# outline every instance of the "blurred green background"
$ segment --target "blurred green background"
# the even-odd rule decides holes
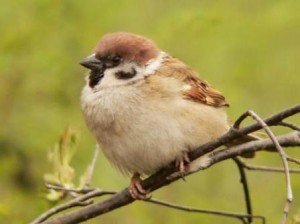
[[[162,49],[179,58],[197,70],[200,75],[224,93],[231,106],[228,111],[233,120],[246,109],[253,109],[263,117],[298,103],[300,98],[300,1],[259,0],[247,1],[243,0],[217,1],[208,0],[164,1],[144,0],[108,1],[90,0],[83,1],[41,0],[2,1],[0,9],[0,69],[1,73],[0,92],[1,123],[0,134],[0,223],[27,223],[53,205],[44,199],[43,175],[52,169],[47,161],[47,152],[58,140],[64,128],[69,124],[80,132],[79,145],[72,164],[76,169],[78,176],[83,173],[92,156],[95,142],[85,126],[81,113],[79,99],[84,77],[85,70],[78,65],[79,61],[90,53],[98,39],[107,32],[120,31],[131,31],[154,39]],[[154,193],[154,196],[174,202],[204,208],[243,212],[244,208],[242,192],[236,167],[230,160],[208,170],[189,177],[186,182],[180,181]],[[236,220],[206,215],[186,213],[138,202],[97,218],[87,223],[204,223],[240,223]],[[266,216],[269,223],[279,223],[285,198],[284,175],[249,172],[250,189],[252,193],[254,212]],[[124,177],[111,167],[101,154],[92,185],[106,189],[121,189],[128,185],[129,179]],[[293,175],[293,185],[295,200],[290,216],[291,224],[295,215],[300,213],[300,176]],[[268,153],[261,153],[256,159],[249,162],[270,165],[280,165],[279,156]],[[299,123],[299,117],[292,120]]]

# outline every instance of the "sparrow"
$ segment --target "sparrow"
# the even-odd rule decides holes
[[[228,131],[231,126],[226,111],[228,104],[222,93],[215,89],[198,75],[199,74],[180,60],[159,49],[153,41],[142,36],[126,32],[117,32],[104,35],[97,44],[92,54],[79,63],[91,71],[86,77],[86,84],[82,90],[81,101],[83,115],[87,125],[109,162],[123,173],[132,175],[129,191],[133,199],[144,199],[147,193],[141,186],[141,175],[150,175],[157,171],[171,162],[176,160],[176,165],[182,174],[186,171],[189,161],[187,153],[192,150],[220,136]]]

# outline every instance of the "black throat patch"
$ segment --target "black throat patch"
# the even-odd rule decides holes
[[[104,74],[104,72],[100,70],[92,70],[90,71],[89,80],[89,86],[92,88],[99,83],[99,81],[103,78]]]

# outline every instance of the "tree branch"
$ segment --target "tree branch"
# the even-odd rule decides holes
[[[73,193],[83,194],[72,200],[64,204],[55,207],[47,211],[34,220],[31,224],[37,224],[41,223],[57,213],[67,210],[74,207],[81,206],[86,206],[94,202],[87,199],[93,199],[93,198],[105,195],[114,194],[118,192],[112,191],[103,190],[95,188],[96,189],[90,188],[86,188],[82,190],[78,190],[69,188],[65,188],[61,186],[51,185],[47,185],[47,188],[57,190]],[[212,210],[202,209],[191,207],[176,204],[168,202],[153,198],[151,198],[143,201],[146,202],[166,207],[188,212],[200,213],[205,214],[209,214],[238,219],[244,223],[248,223],[245,220],[249,218],[260,219],[263,224],[265,223],[265,218],[262,216],[256,216],[238,213],[229,212],[218,210]]]
[[[235,218],[236,218],[242,221],[243,223],[245,220],[246,219],[250,219],[252,220],[254,218],[259,219],[261,220],[263,224],[265,223],[265,218],[262,216],[257,216],[248,214],[248,215],[237,213],[233,213],[222,211],[208,210],[195,208],[179,205],[172,203],[166,202],[156,199],[150,199],[152,200],[147,201],[151,203],[161,205],[172,208],[184,211],[191,212],[195,212],[199,213],[210,214],[228,217]]]
[[[233,158],[233,159],[237,166],[240,174],[240,182],[242,183],[243,187],[244,195],[246,206],[247,214],[249,215],[248,219],[248,223],[252,223],[252,215],[253,217],[251,201],[248,184],[246,174],[243,165],[238,157]]]
[[[287,156],[276,138],[276,137],[271,130],[263,120],[254,112],[250,110],[249,110],[240,117],[243,119],[238,119],[238,123],[237,121],[234,125],[235,129],[239,126],[240,122],[248,116],[250,116],[260,124],[267,134],[272,141],[278,152],[281,158],[283,164],[286,180],[286,187],[287,193],[286,202],[284,210],[284,216],[283,214],[282,224],[286,224],[287,220],[287,218],[293,199],[293,195],[292,191],[291,182],[289,171],[288,161],[287,160]]]
[[[92,201],[87,201],[87,200],[92,198],[101,196],[109,194],[113,194],[116,192],[110,191],[97,190],[93,190],[89,192],[80,197],[78,197],[64,204],[60,205],[57,206],[51,209],[44,213],[32,222],[30,223],[33,224],[37,224],[41,223],[46,220],[50,217],[62,211],[69,209],[73,207],[82,206],[86,206],[94,202]]]
[[[267,149],[274,148],[273,141],[269,139],[259,140],[250,142],[230,148],[230,149],[213,152],[212,151],[232,141],[262,128],[261,124],[256,123],[239,129],[233,128],[228,132],[219,138],[205,144],[195,150],[190,152],[189,156],[191,161],[196,159],[203,155],[208,153],[210,159],[206,166],[200,169],[206,169],[211,166],[226,159],[233,158],[242,154]],[[105,200],[82,208],[65,215],[61,215],[51,220],[44,222],[48,224],[65,224],[78,223],[90,219],[94,217],[131,203],[135,200],[129,194],[128,188],[126,188]],[[151,192],[181,178],[178,176],[170,175],[176,172],[173,162],[161,170],[144,180],[142,183],[143,188]],[[264,124],[271,126],[276,125],[284,119],[300,112],[300,105],[297,105],[274,115],[264,120]],[[277,138],[278,143],[283,147],[292,146],[300,146],[300,132],[295,132]],[[241,117],[236,123],[240,122],[245,118]]]

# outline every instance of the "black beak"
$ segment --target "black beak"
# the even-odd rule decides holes
[[[91,70],[102,70],[103,68],[103,62],[102,64],[101,60],[97,59],[94,54],[89,56],[79,63],[81,65],[84,67],[85,67]]]

